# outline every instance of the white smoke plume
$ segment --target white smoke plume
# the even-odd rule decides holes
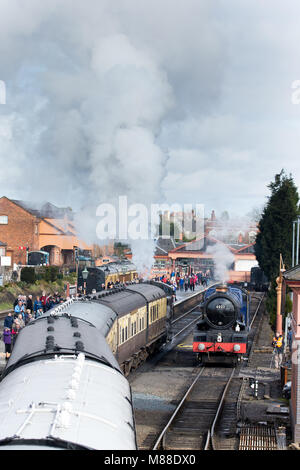
[[[294,129],[296,108],[290,104],[288,84],[295,78],[295,60],[300,32],[297,20],[300,6],[295,2],[247,0],[242,4],[236,0],[189,0],[178,2],[171,0],[88,0],[84,2],[77,0],[0,0],[0,79],[6,84],[6,105],[0,105],[0,194],[16,199],[41,201],[47,200],[59,206],[71,206],[78,214],[80,234],[87,242],[96,241],[96,207],[102,203],[116,203],[119,195],[127,195],[130,203],[180,202],[209,204],[209,209],[221,210],[220,205],[248,212],[249,205],[258,204],[267,193],[266,184],[271,180],[276,164],[280,172],[283,153],[292,170],[300,173],[298,162],[298,133]],[[252,78],[258,69],[261,79],[253,82]],[[245,58],[245,50],[254,52]],[[273,139],[265,139],[265,135],[272,135]]]
[[[238,216],[228,217],[230,216],[226,213],[215,221],[215,225],[208,235],[220,241],[222,243],[217,243],[208,247],[207,252],[212,254],[215,267],[214,274],[215,272],[215,279],[219,281],[227,281],[229,278],[228,271],[235,259],[233,254],[225,244],[231,244],[235,246],[240,245],[239,239],[242,237],[242,245],[246,245],[252,243],[254,239],[253,235],[256,233],[256,222],[249,216],[243,216],[245,217]]]
[[[231,266],[235,259],[233,254],[226,246],[221,243],[216,243],[215,245],[211,245],[207,247],[206,253],[212,254],[214,263],[214,277],[216,281],[226,282],[229,278],[228,272]]]
[[[88,243],[106,243],[96,238],[96,209],[99,204],[109,203],[118,208],[118,197],[124,195],[128,197],[128,204],[136,203],[147,205],[161,201],[160,187],[165,174],[166,154],[157,143],[157,136],[162,120],[173,105],[173,93],[165,72],[150,48],[124,34],[123,26],[119,24],[119,16],[106,0],[89,0],[86,5],[68,0],[64,0],[63,6],[56,0],[46,0],[42,5],[35,0],[28,0],[19,13],[19,1],[4,1],[0,7],[0,49],[9,50],[10,59],[7,63],[7,82],[11,94],[7,100],[9,104],[2,110],[0,138],[1,142],[0,160],[9,154],[10,158],[7,173],[12,185],[19,185],[25,174],[29,175],[27,184],[18,197],[36,201],[48,199],[61,205],[70,205],[75,209],[79,236]],[[131,243],[137,267],[152,266],[154,248],[153,243],[140,240]],[[12,84],[18,75],[22,83]]]

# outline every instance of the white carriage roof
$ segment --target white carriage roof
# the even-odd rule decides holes
[[[73,351],[84,352],[85,355],[108,364],[112,367],[120,370],[118,364],[103,335],[94,326],[84,321],[72,317],[68,318],[59,314],[55,317],[49,316],[43,316],[30,323],[24,328],[20,332],[11,357],[4,372],[4,375],[9,374],[11,370],[29,361],[36,359],[40,360],[42,356],[47,357],[56,354],[67,354]]]
[[[58,449],[69,448],[84,448],[102,450],[121,449],[135,449],[136,445],[131,403],[131,394],[129,384],[122,374],[108,366],[87,359],[81,354],[76,358],[75,356],[61,357],[29,363],[13,371],[2,380],[0,390],[0,406],[1,410],[0,433],[0,449],[10,449],[10,443],[14,449],[29,449],[33,446],[53,446]]]

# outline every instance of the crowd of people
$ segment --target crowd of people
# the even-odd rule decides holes
[[[206,287],[211,277],[210,269],[205,272],[200,271],[196,273],[192,273],[189,275],[172,272],[169,278],[165,275],[158,277],[160,276],[155,277],[155,281],[160,281],[174,287],[175,295],[177,290],[186,292],[189,290],[193,292],[198,284]]]
[[[55,295],[47,294],[43,292],[42,296],[37,296],[34,301],[32,295],[27,296],[23,295],[19,295],[15,300],[13,307],[13,311],[7,314],[4,320],[3,340],[5,347],[5,356],[7,360],[10,356],[11,352],[20,331],[23,328],[33,319],[37,318],[47,311],[64,301],[57,291]]]

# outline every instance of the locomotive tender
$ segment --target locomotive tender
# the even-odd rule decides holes
[[[199,361],[204,363],[215,362],[220,362],[234,364],[238,362],[247,352],[248,348],[248,340],[250,325],[249,319],[250,313],[250,297],[246,290],[235,287],[230,287],[223,284],[207,289],[204,297],[204,301],[201,306],[202,310],[200,320],[197,324],[193,340],[193,350],[198,356]]]
[[[166,339],[166,321],[171,312],[172,290],[165,286],[143,283],[116,289],[74,301],[70,300],[29,323],[20,333],[0,382],[0,449],[79,449],[137,449],[133,407],[130,387],[122,372],[127,373]]]

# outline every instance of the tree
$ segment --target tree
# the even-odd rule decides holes
[[[298,192],[291,175],[287,176],[283,169],[280,173],[275,175],[275,180],[267,187],[271,190],[271,194],[266,205],[263,210],[261,218],[258,225],[259,232],[256,238],[255,251],[256,257],[261,268],[269,279],[271,286],[269,291],[266,305],[270,316],[270,321],[274,326],[276,319],[276,304],[277,300],[276,291],[276,279],[279,274],[279,262],[281,253],[286,268],[291,267],[291,261],[293,222],[299,214],[299,197]]]
[[[122,242],[115,242],[114,245],[114,253],[120,258],[124,258],[126,253],[130,249],[129,245],[121,243]]]
[[[259,232],[256,238],[255,251],[256,257],[260,266],[270,281],[275,280],[279,273],[279,259],[281,253],[286,267],[291,267],[292,229],[293,222],[299,213],[299,197],[298,192],[291,175],[287,176],[283,169],[280,173],[275,175],[275,179],[268,187],[272,192],[264,209],[258,226]]]

